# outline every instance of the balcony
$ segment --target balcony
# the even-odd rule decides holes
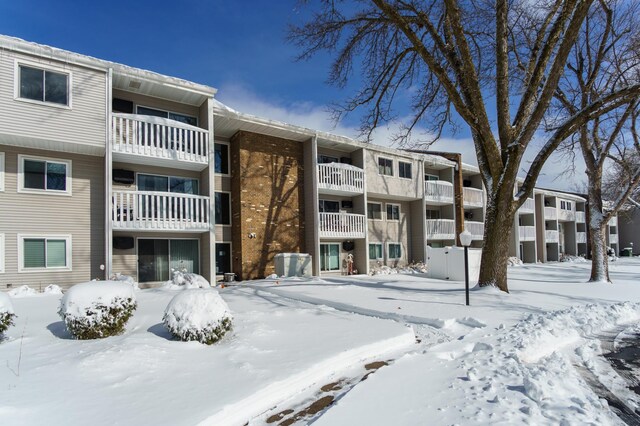
[[[440,205],[452,204],[454,201],[454,191],[453,184],[449,182],[440,180],[436,180],[434,181],[425,181],[425,200],[431,204]]]
[[[484,240],[484,222],[464,221],[465,230],[468,230],[472,235],[473,240]]]
[[[547,243],[558,243],[559,241],[559,234],[557,230],[546,230],[545,233],[545,239]]]
[[[340,213],[319,213],[320,217],[320,238],[333,238],[348,239],[365,238],[366,228],[366,220],[365,216],[360,214]]]
[[[528,200],[527,198],[521,207],[520,206],[519,212],[520,214],[527,213],[534,213],[535,207],[535,202],[533,198],[528,198]]]
[[[617,227],[618,221],[617,215],[616,217],[613,217],[609,220],[608,225],[611,227]]]
[[[455,225],[455,221],[451,219],[426,219],[427,231],[427,240],[455,240],[456,232]]]
[[[331,163],[329,164],[318,164],[318,188],[320,193],[339,195],[343,195],[364,194],[364,171],[357,167],[351,165],[338,163]]]
[[[519,241],[533,241],[535,240],[536,236],[535,226],[519,226]]]
[[[210,230],[209,197],[196,195],[161,192],[137,191],[112,191],[112,206],[111,213],[113,230],[160,231],[173,231],[204,232]]]
[[[586,243],[587,241],[586,232],[582,232],[578,231],[577,233],[576,231],[576,243]]]
[[[586,221],[586,213],[582,211],[576,211],[575,214],[575,221],[578,223],[585,223]]]
[[[557,218],[557,209],[554,207],[544,207],[544,219],[547,220],[556,220]]]
[[[113,160],[147,165],[177,167],[185,169],[200,171],[205,169],[209,162],[209,134],[208,130],[182,123],[174,120],[158,117],[130,114],[112,113],[111,130]]]
[[[561,209],[557,211],[558,215],[558,220],[563,221],[575,221],[576,219],[575,212],[572,210],[567,210]]]
[[[484,207],[484,191],[481,189],[467,187],[463,187],[463,202],[465,207]]]

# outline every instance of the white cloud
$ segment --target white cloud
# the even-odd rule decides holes
[[[308,101],[286,103],[263,98],[244,86],[237,84],[229,84],[220,86],[217,98],[228,106],[238,111],[291,124],[328,132],[353,138],[357,138],[359,132],[356,126],[349,126],[342,123],[334,123],[327,108]],[[560,154],[553,154],[546,163],[538,180],[537,186],[561,190],[572,191],[584,180],[585,165],[579,152],[576,158],[576,175],[570,176],[566,172],[571,166],[570,162]],[[463,161],[470,164],[477,165],[475,150],[471,138],[457,138],[443,137],[427,148],[434,151],[458,152],[462,154]],[[397,132],[397,127],[383,127],[376,130],[373,135],[373,143],[380,145],[391,146],[393,137]],[[542,142],[533,141],[531,146],[524,155],[521,169],[526,169],[535,156],[535,147]],[[418,129],[415,134],[426,133]]]

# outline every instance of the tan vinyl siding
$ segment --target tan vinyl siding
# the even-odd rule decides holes
[[[105,73],[38,57],[33,57],[19,53],[3,51],[0,57],[0,126],[0,145],[4,136],[14,144],[22,139],[37,140],[39,147],[49,147],[56,150],[75,151],[67,147],[62,148],[60,142],[75,145],[83,145],[95,150],[104,150],[106,138],[106,85],[107,77]],[[15,60],[26,61],[25,65],[47,69],[71,73],[70,101],[73,108],[59,107],[23,101],[15,99],[16,67]]]
[[[425,245],[425,238],[426,229],[425,231],[426,209],[425,204],[420,200],[407,204],[410,208],[410,222],[411,226],[410,245],[411,248],[409,260],[413,262],[423,262],[426,260]]]
[[[420,179],[418,175],[420,171],[419,162],[412,159],[378,152],[371,150],[367,150],[365,154],[365,172],[367,175],[367,192],[370,194],[387,195],[408,199],[422,199],[423,189],[423,179]],[[378,169],[378,157],[391,159],[393,163],[393,176],[381,175]],[[412,164],[412,179],[407,179],[399,177],[399,161]]]
[[[5,289],[8,283],[14,286],[25,284],[39,288],[54,283],[65,287],[95,278],[104,278],[104,274],[100,269],[100,265],[104,263],[104,223],[105,219],[104,194],[104,159],[99,157],[60,153],[40,150],[20,149],[0,145],[0,152],[5,152],[5,191],[0,194],[0,234],[5,234],[5,273],[0,274],[0,289]],[[63,159],[72,161],[72,196],[23,193],[18,193],[18,154]],[[72,271],[46,271],[18,273],[18,234],[46,235],[51,234],[69,234],[72,238]]]
[[[368,228],[369,244],[374,243],[383,243],[384,263],[389,266],[403,265],[407,263],[411,260],[412,253],[408,253],[411,247],[410,242],[410,216],[410,203],[389,200],[373,199],[369,197],[367,201],[370,203],[382,203],[382,220],[367,220]],[[400,205],[400,221],[391,221],[387,220],[386,209],[386,204],[393,204]],[[394,259],[388,259],[388,250],[387,243],[397,243],[398,241],[402,247],[401,259],[397,261]]]

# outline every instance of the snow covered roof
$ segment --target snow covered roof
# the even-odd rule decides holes
[[[556,190],[534,187],[534,193],[538,194],[542,194],[576,201],[586,202],[586,198],[575,194]]]
[[[0,51],[14,51],[33,56],[54,60],[104,72],[113,71],[113,87],[121,89],[196,105],[200,105],[205,99],[213,97],[217,91],[215,88],[175,77],[167,76],[151,71],[133,67],[72,52],[62,49],[28,41],[18,38],[4,35],[0,35]]]

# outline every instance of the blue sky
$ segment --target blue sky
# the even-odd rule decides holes
[[[187,0],[182,2],[115,0],[104,2],[57,0],[1,0],[0,5],[0,33],[197,82],[219,88],[218,99],[237,110],[308,127],[354,136],[359,118],[355,115],[336,125],[328,119],[327,104],[344,99],[350,93],[325,84],[331,59],[327,53],[307,61],[295,62],[297,48],[285,41],[287,25],[303,22],[310,12],[307,7],[299,8],[299,0],[260,1],[255,0],[225,1]],[[462,125],[462,131],[454,135],[448,134],[433,149],[463,152],[464,162],[475,163],[473,149],[466,127]],[[557,178],[559,171],[567,169],[565,164],[551,161],[539,181],[540,186],[571,190],[579,176],[573,179]],[[386,144],[393,129],[381,129],[375,136],[375,143]]]

